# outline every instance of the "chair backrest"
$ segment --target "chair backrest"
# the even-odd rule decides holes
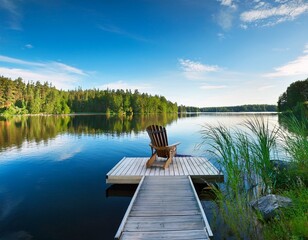
[[[168,145],[167,133],[165,127],[156,125],[151,125],[146,128],[146,130],[151,140],[152,145],[159,147],[169,146]]]

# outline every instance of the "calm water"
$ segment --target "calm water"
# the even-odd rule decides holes
[[[210,157],[200,150],[196,150],[196,146],[201,140],[199,132],[203,123],[215,124],[219,122],[231,126],[239,124],[253,115],[237,114],[205,114],[203,115],[190,115],[185,117],[171,116],[155,116],[127,118],[107,118],[103,115],[71,116],[50,116],[18,117],[8,120],[0,119],[0,240],[7,239],[52,239],[56,240],[103,239],[113,239],[134,191],[133,186],[120,189],[116,189],[105,184],[106,173],[120,160],[125,156],[150,156],[149,140],[144,128],[151,124],[159,124],[166,125],[170,143],[181,141],[178,151],[179,154],[185,154]],[[211,224],[212,215],[211,203],[207,201],[202,201]],[[278,115],[264,115],[272,125],[278,124]],[[213,226],[214,234],[220,228],[217,224]]]

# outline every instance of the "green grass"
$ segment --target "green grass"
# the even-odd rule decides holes
[[[208,125],[204,125],[202,129],[202,146],[206,146],[206,150],[212,154],[220,165],[225,175],[225,183],[222,189],[216,189],[217,201],[221,214],[226,224],[232,231],[234,235],[237,239],[303,239],[307,237],[308,222],[307,201],[308,197],[307,192],[308,153],[307,124],[299,122],[295,117],[290,117],[289,122],[293,132],[287,132],[276,126],[271,128],[268,122],[261,118],[254,118],[247,121],[243,124],[247,131],[243,131],[238,128],[229,129],[222,125],[214,126]],[[293,200],[293,204],[291,208],[281,210],[277,218],[269,222],[264,221],[259,213],[252,210],[250,206],[250,201],[268,193],[273,193],[288,197]],[[287,160],[285,159],[278,159],[278,151],[282,151],[287,152],[289,164],[288,169],[279,170],[274,167],[272,160]]]
[[[282,209],[278,217],[269,222],[264,224],[264,238],[269,240],[274,239],[307,239],[308,237],[308,188],[298,188],[296,189],[286,190],[280,193],[282,195],[288,197],[292,199],[292,207],[286,209]]]

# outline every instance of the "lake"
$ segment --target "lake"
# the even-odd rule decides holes
[[[136,186],[129,186],[118,188],[104,184],[106,173],[119,161],[125,156],[130,157],[145,157],[150,156],[149,138],[145,130],[148,125],[153,124],[165,125],[168,133],[169,143],[181,142],[178,148],[178,154],[210,157],[204,150],[195,148],[201,141],[200,131],[202,123],[213,124],[221,123],[230,127],[235,126],[254,116],[263,117],[269,120],[271,127],[278,123],[278,116],[274,114],[214,114],[192,114],[183,116],[171,115],[136,116],[132,117],[108,117],[104,115],[39,116],[33,116],[15,117],[8,120],[0,119],[0,239],[29,239],[50,240],[113,239]],[[212,206],[210,201],[201,199],[211,225],[212,213]],[[214,236],[220,233],[221,227],[215,226],[213,230]]]

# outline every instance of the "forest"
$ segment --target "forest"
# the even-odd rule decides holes
[[[179,111],[182,112],[275,112],[277,111],[277,107],[276,105],[256,104],[253,104],[249,105],[234,106],[218,107],[205,107],[201,108],[190,106],[179,106]]]
[[[98,89],[84,90],[80,88],[73,90],[59,90],[47,82],[44,83],[36,82],[37,83],[29,82],[25,84],[21,77],[15,80],[0,76],[0,114],[6,115],[23,114],[58,114],[81,113],[96,113],[117,114],[122,115],[138,113],[144,114],[151,113],[174,113],[178,111],[177,104],[167,100],[165,97],[156,95],[154,96],[144,93],[139,93],[137,89],[133,92],[130,90],[102,90]]]
[[[278,111],[281,112],[285,112],[290,111],[295,113],[301,111],[301,109],[308,109],[308,77],[306,80],[293,82],[294,83],[290,84],[286,91],[279,97],[278,102]]]

